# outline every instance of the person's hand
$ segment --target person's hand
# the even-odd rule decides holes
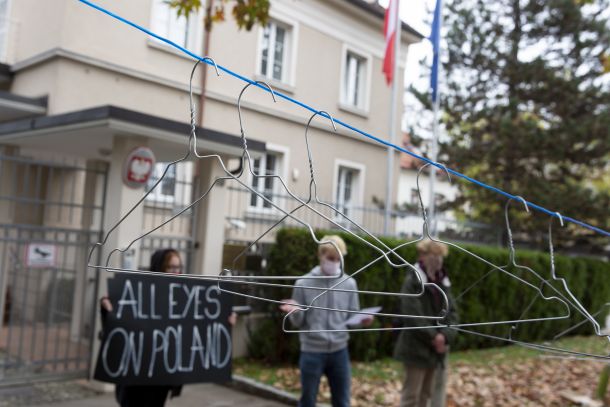
[[[371,326],[374,320],[374,316],[370,315],[363,318],[362,323],[361,322],[362,327],[367,327]]]
[[[298,304],[295,300],[291,299],[286,299],[282,300],[283,304],[280,305],[279,308],[282,312],[289,313],[296,309],[299,309]]]
[[[233,312],[229,315],[228,321],[231,326],[234,326],[236,324],[237,320],[237,313]]]
[[[108,312],[112,312],[113,308],[112,304],[108,297],[104,297],[100,300],[100,304],[102,308]]]
[[[432,344],[437,354],[442,354],[446,353],[447,349],[446,339],[444,335],[441,333],[437,333],[432,342]]]

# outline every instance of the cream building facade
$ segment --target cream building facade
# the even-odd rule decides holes
[[[152,184],[134,190],[123,183],[125,159],[135,147],[149,147],[158,160],[151,179],[156,180],[168,164],[185,155],[189,131],[188,79],[195,61],[158,41],[75,0],[0,0],[0,152],[0,220],[3,230],[0,239],[0,297],[5,323],[0,330],[0,346],[6,355],[0,382],[32,380],[32,369],[9,369],[18,346],[19,359],[40,365],[45,376],[84,374],[89,368],[97,328],[92,319],[108,275],[86,265],[92,263],[131,268],[147,268],[149,255],[156,248],[171,246],[181,249],[189,273],[217,275],[223,267],[223,251],[248,244],[279,219],[282,213],[231,180],[214,186],[212,193],[191,209],[185,208],[225,174],[212,161],[188,159],[172,168],[146,199],[142,197]],[[231,19],[212,27],[209,55],[218,63],[250,78],[266,82],[277,91],[325,111],[375,136],[386,139],[389,129],[390,91],[381,72],[384,50],[383,9],[360,0],[272,0],[270,24],[241,32]],[[312,122],[309,135],[319,197],[379,234],[384,214],[372,204],[385,197],[387,148],[338,126],[335,133],[328,119],[317,117]],[[274,103],[269,93],[250,87],[242,99],[243,124],[255,172],[281,175],[291,193],[303,198],[308,196],[310,179],[304,135],[310,112],[279,97]],[[212,67],[201,67],[195,77],[193,92],[199,104],[202,69],[208,69],[203,118],[197,129],[200,153],[221,155],[231,169],[237,168],[243,151],[236,102],[244,83],[224,73],[217,77]],[[201,15],[178,19],[162,0],[102,1],[98,4],[179,44],[199,55],[205,39]],[[279,182],[246,174],[242,180],[287,212],[296,205]],[[59,262],[33,268],[26,253],[30,249],[49,249]],[[403,24],[400,59],[404,61],[409,44],[422,40],[422,35]],[[314,227],[337,227],[318,216],[303,214],[301,218]],[[50,357],[42,342],[43,334],[54,338],[56,353]],[[106,244],[89,259],[90,246],[105,239]],[[235,338],[245,337],[244,322],[236,327]],[[244,353],[244,342],[236,341],[235,354]],[[399,160],[395,159],[394,180],[399,180]],[[158,230],[152,230],[176,214],[177,218]],[[395,80],[403,84],[403,63]],[[130,247],[122,256],[111,249]],[[327,216],[340,224],[339,217],[328,211]]]

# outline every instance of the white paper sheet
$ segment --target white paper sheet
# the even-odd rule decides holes
[[[365,320],[372,316],[368,314],[358,313],[353,315],[346,321],[346,325],[352,326],[359,325]],[[375,306],[377,307],[373,307],[361,309],[361,312],[364,312],[373,314],[378,313],[381,311],[382,307],[380,306]]]

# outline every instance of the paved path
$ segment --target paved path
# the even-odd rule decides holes
[[[193,407],[197,406],[214,407],[235,407],[239,406],[254,407],[286,407],[286,404],[284,404],[250,395],[222,386],[214,384],[199,384],[185,386],[180,397],[171,400],[166,403],[166,407]],[[58,407],[108,407],[117,406],[113,393],[107,393],[96,397],[49,404],[39,404],[39,406]]]

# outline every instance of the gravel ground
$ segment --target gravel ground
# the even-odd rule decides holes
[[[41,383],[24,386],[19,386],[4,388],[0,388],[0,407],[27,406],[45,404],[96,397],[102,393],[93,390],[89,387],[85,386],[83,381],[66,381],[62,382],[53,382]]]

